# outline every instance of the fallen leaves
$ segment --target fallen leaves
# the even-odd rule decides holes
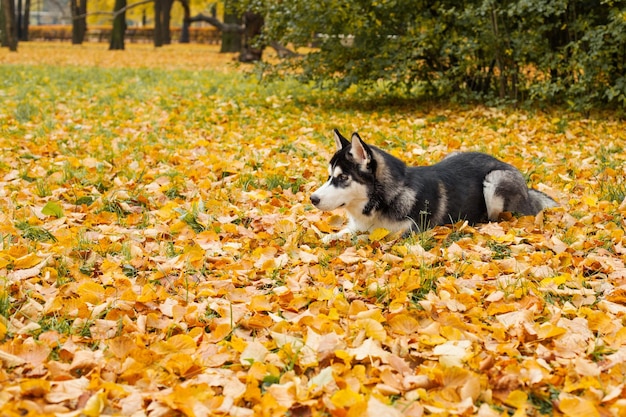
[[[556,126],[548,115],[477,107],[472,109],[338,109],[349,105],[330,93],[315,93],[290,83],[262,87],[221,65],[219,71],[181,71],[48,67],[45,71],[26,64],[45,51],[44,46],[25,43],[20,65],[2,67],[0,127],[4,155],[0,170],[0,382],[0,406],[6,415],[299,415],[370,416],[477,415],[620,415],[626,412],[624,377],[626,370],[626,282],[623,189],[624,179],[623,122],[610,119],[583,119],[571,114]],[[323,179],[332,145],[327,133],[348,123],[368,132],[378,144],[414,164],[433,163],[454,149],[486,150],[518,166],[536,187],[554,196],[563,206],[533,217],[508,217],[497,223],[448,225],[404,239],[380,229],[358,238],[323,244],[319,234],[334,232],[345,222],[341,213],[322,213],[309,206],[308,195]],[[107,62],[107,52],[90,45],[54,58],[63,63],[72,57],[103,66],[133,66],[123,60],[154,52],[175,66],[183,65],[175,55],[184,45],[151,52],[134,46],[118,62]],[[214,65],[202,58],[191,65]]]

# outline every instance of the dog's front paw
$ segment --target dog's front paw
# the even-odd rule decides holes
[[[342,238],[342,236],[336,233],[332,233],[334,234],[330,234],[323,236],[321,240],[323,244],[329,244],[334,241]]]
[[[327,244],[337,240],[342,240],[351,235],[352,231],[348,229],[344,229],[336,233],[333,233],[326,235],[322,237],[322,243]]]

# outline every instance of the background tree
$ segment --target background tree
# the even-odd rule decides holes
[[[0,13],[2,18],[0,27],[2,46],[8,47],[10,51],[17,51],[18,42],[14,3],[13,0],[0,0]]]
[[[17,0],[16,23],[17,32],[17,36],[20,41],[28,41],[28,32],[30,16],[30,10],[31,0]]]
[[[465,99],[521,101],[534,100],[567,102],[580,109],[588,109],[598,103],[626,105],[626,0],[468,0],[461,3],[455,0],[398,0],[373,2],[365,0],[294,0],[279,2],[268,0],[238,0],[239,10],[253,10],[265,17],[263,37],[299,47],[314,45],[318,47],[311,53],[289,62],[303,80],[344,88],[357,84],[382,89],[386,94],[421,95]]]
[[[205,22],[214,26],[220,30],[222,37],[221,47],[220,52],[240,52],[242,45],[242,35],[244,31],[243,23],[239,13],[230,7],[230,2],[226,1],[225,6],[224,20],[223,22],[217,18],[215,4],[211,9],[211,14],[208,16],[201,13],[185,19],[185,23],[187,26],[195,22]]]
[[[70,7],[72,19],[72,44],[82,44],[87,30],[87,0],[70,0]]]
[[[124,50],[125,46],[124,37],[125,37],[126,23],[125,19],[126,13],[126,8],[127,4],[126,0],[115,0],[114,12],[114,16],[112,30],[111,35],[110,50]]]
[[[181,4],[183,8],[183,24],[181,28],[181,33],[179,41],[181,43],[190,43],[190,38],[189,27],[190,23],[191,11],[190,7],[189,0],[180,0]]]
[[[224,17],[224,22],[220,21],[215,15],[213,10],[211,16],[200,14],[184,19],[187,25],[195,22],[202,21],[210,24],[218,28],[222,33],[222,42],[220,52],[240,52],[239,61],[244,62],[261,61],[264,48],[264,44],[260,40],[264,23],[264,19],[262,15],[258,13],[250,11],[239,12],[234,8],[227,8]],[[288,50],[277,44],[273,44],[274,48]]]
[[[4,9],[5,5],[3,0],[0,0],[0,46],[2,47],[6,47],[8,46],[6,34],[7,30],[6,25],[6,21]]]
[[[242,35],[243,31],[238,29],[233,31],[222,31],[221,47],[220,52],[224,53],[235,52],[240,52],[242,45]],[[240,13],[234,9],[233,0],[226,0],[224,3],[224,23],[240,26],[243,24]],[[213,5],[211,14],[214,19],[216,16],[216,12],[215,5]]]
[[[171,12],[174,0],[154,0],[154,45],[158,47],[169,44],[171,44],[171,34],[170,30]]]
[[[162,16],[164,12],[163,10],[165,6],[165,0],[154,0],[154,46],[159,47],[164,44],[163,35],[163,28],[162,30],[163,21]]]
[[[246,11],[243,15],[243,35],[241,41],[242,42],[239,61],[244,62],[250,62],[259,61],[262,59],[262,55],[265,45],[261,38],[262,30],[264,23],[264,19],[261,14],[250,11]]]

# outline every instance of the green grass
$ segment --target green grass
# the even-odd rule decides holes
[[[599,181],[600,188],[599,193],[600,199],[620,203],[626,198],[626,180],[622,177],[605,177]]]
[[[5,317],[3,318],[8,319],[11,313],[11,305],[9,293],[5,288],[1,288],[3,289],[0,289],[0,316]]]
[[[488,248],[492,250],[492,259],[503,259],[508,258],[511,254],[511,250],[509,246],[505,244],[490,240],[487,244]]]
[[[15,225],[17,229],[21,230],[23,237],[27,239],[32,241],[47,242],[56,242],[57,238],[50,232],[46,229],[40,226],[31,225],[26,221],[18,221]]]

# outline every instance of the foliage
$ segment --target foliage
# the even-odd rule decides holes
[[[247,0],[240,2],[241,10],[251,8],[267,15],[264,38],[293,44],[298,47],[316,45],[314,51],[290,62],[303,80],[314,80],[322,86],[332,80],[334,85],[344,89],[354,85],[367,85],[388,94],[424,95],[462,99],[554,102],[567,102],[578,110],[588,110],[601,103],[623,108],[626,103],[626,52],[623,47],[626,41],[626,1],[542,0],[473,0],[460,3],[453,0],[432,1],[418,0],[349,1],[337,0],[276,2],[269,0]]]
[[[585,119],[563,111],[517,111],[483,107],[369,106],[349,95],[312,90],[291,81],[261,86],[228,63],[233,57],[191,45],[162,48],[130,44],[124,53],[110,53],[104,45],[87,44],[77,49],[26,42],[18,55],[0,51],[0,148],[0,369],[0,407],[5,415],[333,416],[514,415],[593,416],[625,414],[626,299],[624,169],[624,122],[606,114],[600,119]],[[342,213],[320,213],[308,203],[309,194],[325,179],[327,159],[333,151],[331,128],[359,129],[364,137],[413,164],[433,163],[454,150],[482,150],[504,158],[522,170],[534,186],[552,195],[563,205],[534,217],[508,218],[493,224],[442,226],[404,240],[381,231],[324,246],[319,236],[340,226]]]

